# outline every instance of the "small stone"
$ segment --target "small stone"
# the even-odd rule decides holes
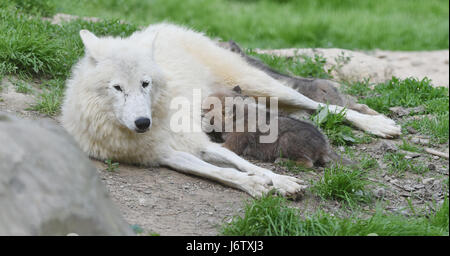
[[[417,189],[421,189],[425,188],[425,186],[421,184],[418,184],[414,185],[414,188]]]
[[[405,157],[403,158],[407,159],[411,159],[416,158],[421,156],[421,154],[413,152],[405,151],[403,151],[399,152],[405,154]]]
[[[146,199],[144,198],[140,198],[139,201],[139,205],[142,206],[146,206]]]
[[[395,114],[400,117],[403,116],[408,115],[410,112],[406,109],[402,107],[392,107],[388,109]]]
[[[380,187],[376,189],[375,189],[374,193],[377,198],[381,198],[384,197],[385,193],[385,189],[381,187]]]
[[[432,171],[436,170],[436,166],[433,164],[429,164],[428,167],[429,170]]]
[[[411,142],[418,144],[427,145],[429,144],[429,139],[425,138],[417,137],[413,137],[415,138],[411,138]]]
[[[412,134],[416,134],[418,131],[412,127],[409,126],[407,127],[406,128],[408,132],[408,133]]]
[[[425,178],[427,179],[423,179],[422,182],[424,184],[428,184],[436,179],[432,178]]]
[[[397,151],[397,146],[392,142],[387,140],[383,140],[382,139],[381,144],[379,147],[381,151],[388,152],[393,152]]]
[[[437,160],[441,158],[438,156],[435,156],[431,157],[435,160]]]

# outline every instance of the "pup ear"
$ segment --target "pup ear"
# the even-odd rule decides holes
[[[86,53],[91,57],[97,61],[100,56],[100,39],[88,30],[80,30],[79,34],[85,47]]]
[[[233,90],[235,92],[239,94],[242,94],[242,90],[239,85],[238,85],[234,87]]]

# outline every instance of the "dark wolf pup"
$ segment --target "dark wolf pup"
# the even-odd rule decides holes
[[[316,165],[323,166],[332,161],[347,164],[351,162],[341,157],[332,150],[326,138],[315,126],[308,122],[294,119],[281,112],[273,121],[278,122],[278,136],[275,142],[271,143],[260,143],[260,137],[267,135],[268,132],[263,132],[256,126],[256,132],[250,132],[248,128],[251,123],[249,125],[248,110],[248,105],[240,106],[237,104],[244,104],[243,101],[237,101],[231,117],[234,123],[244,121],[244,132],[237,132],[234,128],[232,132],[219,132],[215,131],[208,133],[212,140],[216,142],[223,142],[222,146],[234,152],[239,155],[249,157],[266,162],[273,162],[280,157],[292,160],[303,166],[310,168]],[[221,131],[224,131],[226,117],[225,102],[225,98],[230,97],[234,98],[239,97],[247,97],[242,95],[240,87],[236,86],[233,90],[228,92],[224,91],[210,95],[210,97],[217,97],[222,102],[222,127]],[[244,111],[244,120],[236,120],[236,109],[243,107]],[[205,108],[204,112],[214,111],[214,108]],[[266,121],[269,118],[267,114]],[[213,126],[213,123],[208,124]]]

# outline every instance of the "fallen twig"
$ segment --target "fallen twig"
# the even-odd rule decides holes
[[[449,159],[449,155],[447,152],[447,154],[443,152],[438,151],[431,148],[427,148],[423,149],[426,150],[424,151],[430,154],[436,155],[444,158]]]

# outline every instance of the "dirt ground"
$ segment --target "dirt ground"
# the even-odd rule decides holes
[[[138,226],[144,230],[143,234],[156,233],[162,235],[218,235],[220,225],[230,220],[231,216],[241,213],[245,200],[250,199],[247,194],[207,180],[178,173],[165,168],[145,168],[120,164],[116,171],[108,171],[108,164],[92,160],[112,197],[129,223]],[[398,150],[397,145],[401,143],[400,139],[393,140],[375,139],[371,143],[354,146],[357,154],[369,154],[377,159],[381,167],[371,172],[369,179],[374,183],[369,187],[377,197],[383,198],[386,205],[384,209],[409,215],[407,199],[411,199],[414,206],[422,207],[429,206],[431,201],[443,201],[442,189],[444,180],[449,176],[448,159],[424,153],[414,157],[431,170],[422,176],[406,172],[406,176],[398,177],[388,174],[386,165],[382,160],[384,153]],[[448,66],[448,50],[438,52],[374,52],[372,57],[386,61],[395,73],[410,72],[408,76],[428,76],[437,81],[439,77],[444,77],[439,85],[448,86],[449,71]],[[10,112],[22,118],[34,119],[51,118],[28,109],[35,101],[35,95],[17,93],[9,80],[5,78],[1,81],[0,102],[0,111]],[[292,203],[297,207],[311,212],[320,209],[332,213],[340,206],[339,202],[330,200],[324,201],[308,191],[302,200]],[[323,170],[318,168],[314,171],[291,174],[307,181],[320,179]],[[286,169],[273,164],[254,162],[278,173],[287,173]],[[443,145],[427,145],[427,146],[448,154],[448,143]],[[423,64],[413,64],[418,58]],[[411,134],[411,140],[419,135]],[[59,117],[53,117],[56,123]],[[416,67],[408,69],[408,65]],[[38,85],[32,85],[36,90]],[[409,59],[409,64],[404,63]]]

